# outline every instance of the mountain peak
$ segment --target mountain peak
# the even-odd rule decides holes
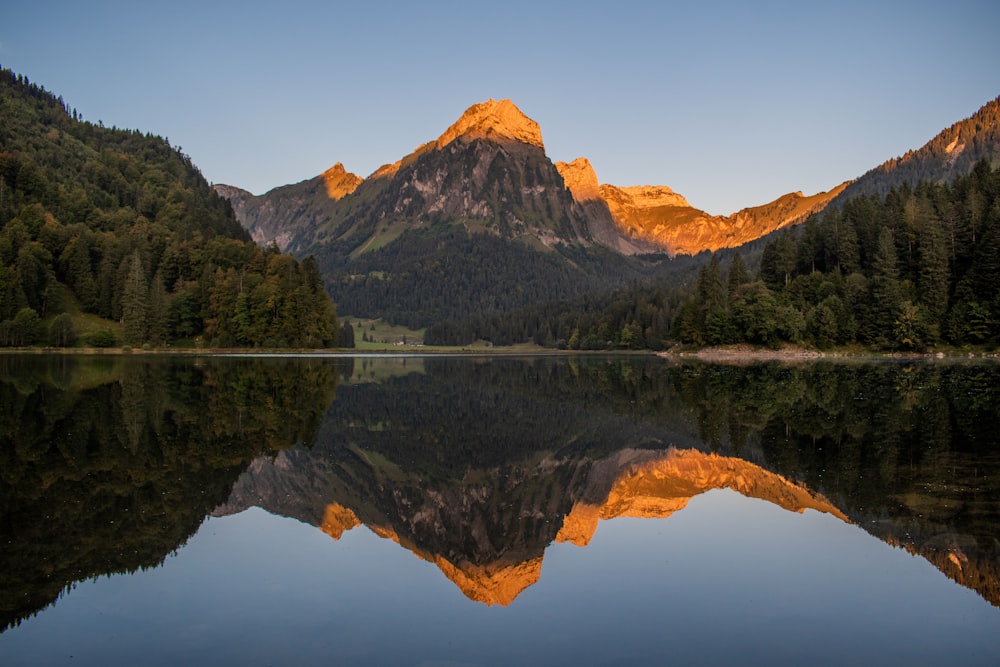
[[[600,199],[598,178],[589,160],[581,156],[569,163],[556,162],[555,167],[564,180],[565,185],[570,191],[577,202],[582,202]]]
[[[336,164],[325,171],[321,176],[325,184],[328,197],[332,200],[338,200],[351,193],[356,189],[363,179],[352,173],[346,171],[342,163],[338,162]]]
[[[495,100],[491,98],[485,102],[473,105],[466,110],[461,117],[440,136],[436,143],[436,148],[442,148],[457,139],[462,138],[468,141],[482,138],[504,143],[512,141],[531,145],[544,149],[540,128],[537,122],[527,117],[510,99]]]

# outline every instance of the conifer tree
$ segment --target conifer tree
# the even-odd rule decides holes
[[[168,297],[163,283],[161,271],[157,271],[150,285],[149,292],[146,340],[154,346],[166,344],[168,338]]]
[[[885,226],[880,233],[872,266],[872,277],[870,282],[871,318],[869,335],[873,343],[880,347],[888,346],[893,338],[896,319],[900,304],[900,294],[896,252],[893,232]]]
[[[741,253],[737,253],[732,256],[730,264],[728,278],[728,299],[731,301],[739,286],[744,284],[750,281],[750,276]]]
[[[129,345],[136,345],[141,344],[145,341],[147,325],[147,306],[148,290],[141,258],[138,251],[134,251],[129,262],[122,298],[122,322],[124,342]]]
[[[949,269],[948,254],[943,227],[937,216],[929,211],[923,218],[919,234],[919,272],[917,278],[917,284],[919,296],[919,303],[926,312],[928,320],[932,325],[932,338],[937,339],[938,326],[947,311],[949,286]]]

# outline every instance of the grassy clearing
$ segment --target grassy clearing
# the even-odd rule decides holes
[[[351,255],[352,259],[357,257],[366,252],[373,251],[385,246],[398,238],[405,230],[413,226],[405,221],[396,221],[379,227],[375,235],[370,238],[369,241],[356,250]]]
[[[73,316],[73,325],[77,335],[78,344],[86,346],[93,337],[100,332],[111,332],[114,336],[116,341],[120,341],[122,337],[120,323],[111,320],[107,320],[92,314],[80,313]]]
[[[383,351],[390,350],[397,351],[408,346],[422,346],[425,333],[425,329],[412,329],[399,325],[391,325],[382,319],[361,319],[348,316],[341,316],[341,322],[349,321],[354,329],[355,333],[355,350],[360,351]]]

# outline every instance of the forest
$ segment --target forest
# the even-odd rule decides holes
[[[994,347],[1000,340],[1000,294],[996,288],[1000,269],[1000,173],[983,160],[968,174],[945,184],[927,182],[891,189],[884,197],[862,196],[845,202],[842,208],[829,208],[797,229],[784,231],[764,248],[757,277],[751,279],[734,259],[724,279],[717,261],[702,268],[694,292],[684,303],[676,317],[674,331],[681,341],[698,345],[746,342],[763,345],[803,342],[821,349],[855,344],[876,350],[925,351],[941,345]]]
[[[996,290],[1000,267],[1000,172],[983,159],[967,174],[945,183],[933,182],[897,186],[883,195],[861,195],[813,216],[803,224],[782,231],[739,250],[691,259],[670,274],[634,284],[612,293],[565,302],[534,305],[509,314],[439,322],[427,330],[426,344],[463,344],[479,338],[502,344],[532,341],[542,346],[587,350],[614,349],[665,349],[678,343],[694,347],[744,343],[775,348],[790,343],[825,349],[843,345],[882,351],[925,351],[941,346],[994,348],[1000,341],[1000,291]]]
[[[237,221],[228,202],[216,195],[190,158],[164,138],[134,130],[111,128],[85,121],[61,99],[20,75],[0,69],[0,346],[165,346],[322,347],[335,344],[339,334],[335,308],[325,290],[315,260],[298,261],[273,249],[257,248]]]

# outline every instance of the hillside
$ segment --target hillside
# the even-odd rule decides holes
[[[864,195],[883,196],[891,190],[904,185],[912,187],[921,181],[943,183],[970,173],[978,162],[984,160],[995,168],[1000,166],[1000,96],[986,104],[970,117],[957,122],[942,131],[919,149],[908,151],[905,155],[889,160],[867,172],[848,186],[836,201],[838,206],[852,198]]]
[[[44,342],[53,345],[163,345],[177,342],[251,346],[322,345],[336,337],[335,310],[322,285],[316,265],[257,247],[236,219],[229,203],[216,194],[188,157],[162,137],[80,121],[64,101],[20,75],[0,70],[0,345],[27,345]]]

